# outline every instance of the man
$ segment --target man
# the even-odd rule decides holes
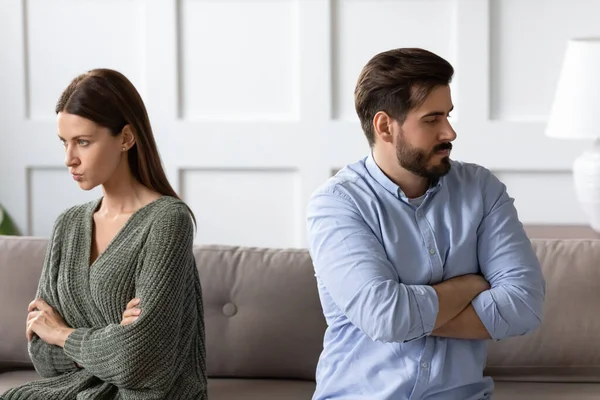
[[[493,391],[493,379],[484,376],[487,340],[527,334],[540,325],[546,286],[540,266],[505,187],[489,170],[477,165],[450,160],[449,156],[456,134],[448,120],[453,107],[449,85],[454,72],[448,61],[426,50],[405,48],[388,51],[374,56],[361,72],[355,90],[355,107],[371,149],[369,156],[344,168],[313,194],[306,211],[310,253],[313,258],[321,302],[328,326],[317,370],[317,387],[313,399],[426,400],[473,400],[490,399]]]

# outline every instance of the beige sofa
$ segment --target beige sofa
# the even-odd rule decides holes
[[[218,246],[196,246],[195,250],[205,297],[209,385],[209,399],[214,400],[283,400],[310,399],[314,388],[314,372],[321,348],[325,323],[322,316],[310,258],[306,250],[245,248]],[[494,400],[600,399],[600,319],[597,311],[600,299],[600,240],[534,240],[533,245],[542,263],[547,283],[547,292],[544,320],[541,329],[532,335],[490,343],[487,373],[495,378],[496,386]],[[34,295],[47,242],[44,238],[0,237],[0,393],[13,386],[38,378],[28,359],[24,330],[27,305]]]

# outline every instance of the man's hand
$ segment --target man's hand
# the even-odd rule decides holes
[[[122,317],[121,326],[125,326],[134,322],[138,319],[141,313],[141,309],[137,307],[140,302],[140,298],[134,298],[127,304],[126,309],[123,313]]]
[[[62,317],[54,308],[49,305],[42,299],[36,299],[29,304],[27,321],[26,326],[26,336],[28,341],[32,340],[34,334],[46,343],[63,347],[66,340],[70,333],[75,330],[67,325]]]
[[[432,286],[437,293],[439,302],[438,313],[434,327],[434,331],[439,328],[455,317],[468,306],[473,299],[482,292],[489,289],[490,286],[483,276],[476,274],[469,274],[452,278],[448,280]]]

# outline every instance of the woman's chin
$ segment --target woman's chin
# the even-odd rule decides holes
[[[80,189],[87,191],[91,190],[97,186],[97,185],[90,184],[90,182],[86,181],[78,181],[77,183]]]

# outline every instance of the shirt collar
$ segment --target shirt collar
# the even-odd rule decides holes
[[[404,200],[408,199],[404,192],[403,192],[399,186],[389,179],[377,164],[375,160],[371,151],[365,162],[366,168],[369,173],[379,184],[396,197]],[[432,194],[436,192],[441,187],[445,177],[441,177],[436,184],[433,185],[427,190],[426,194]]]

